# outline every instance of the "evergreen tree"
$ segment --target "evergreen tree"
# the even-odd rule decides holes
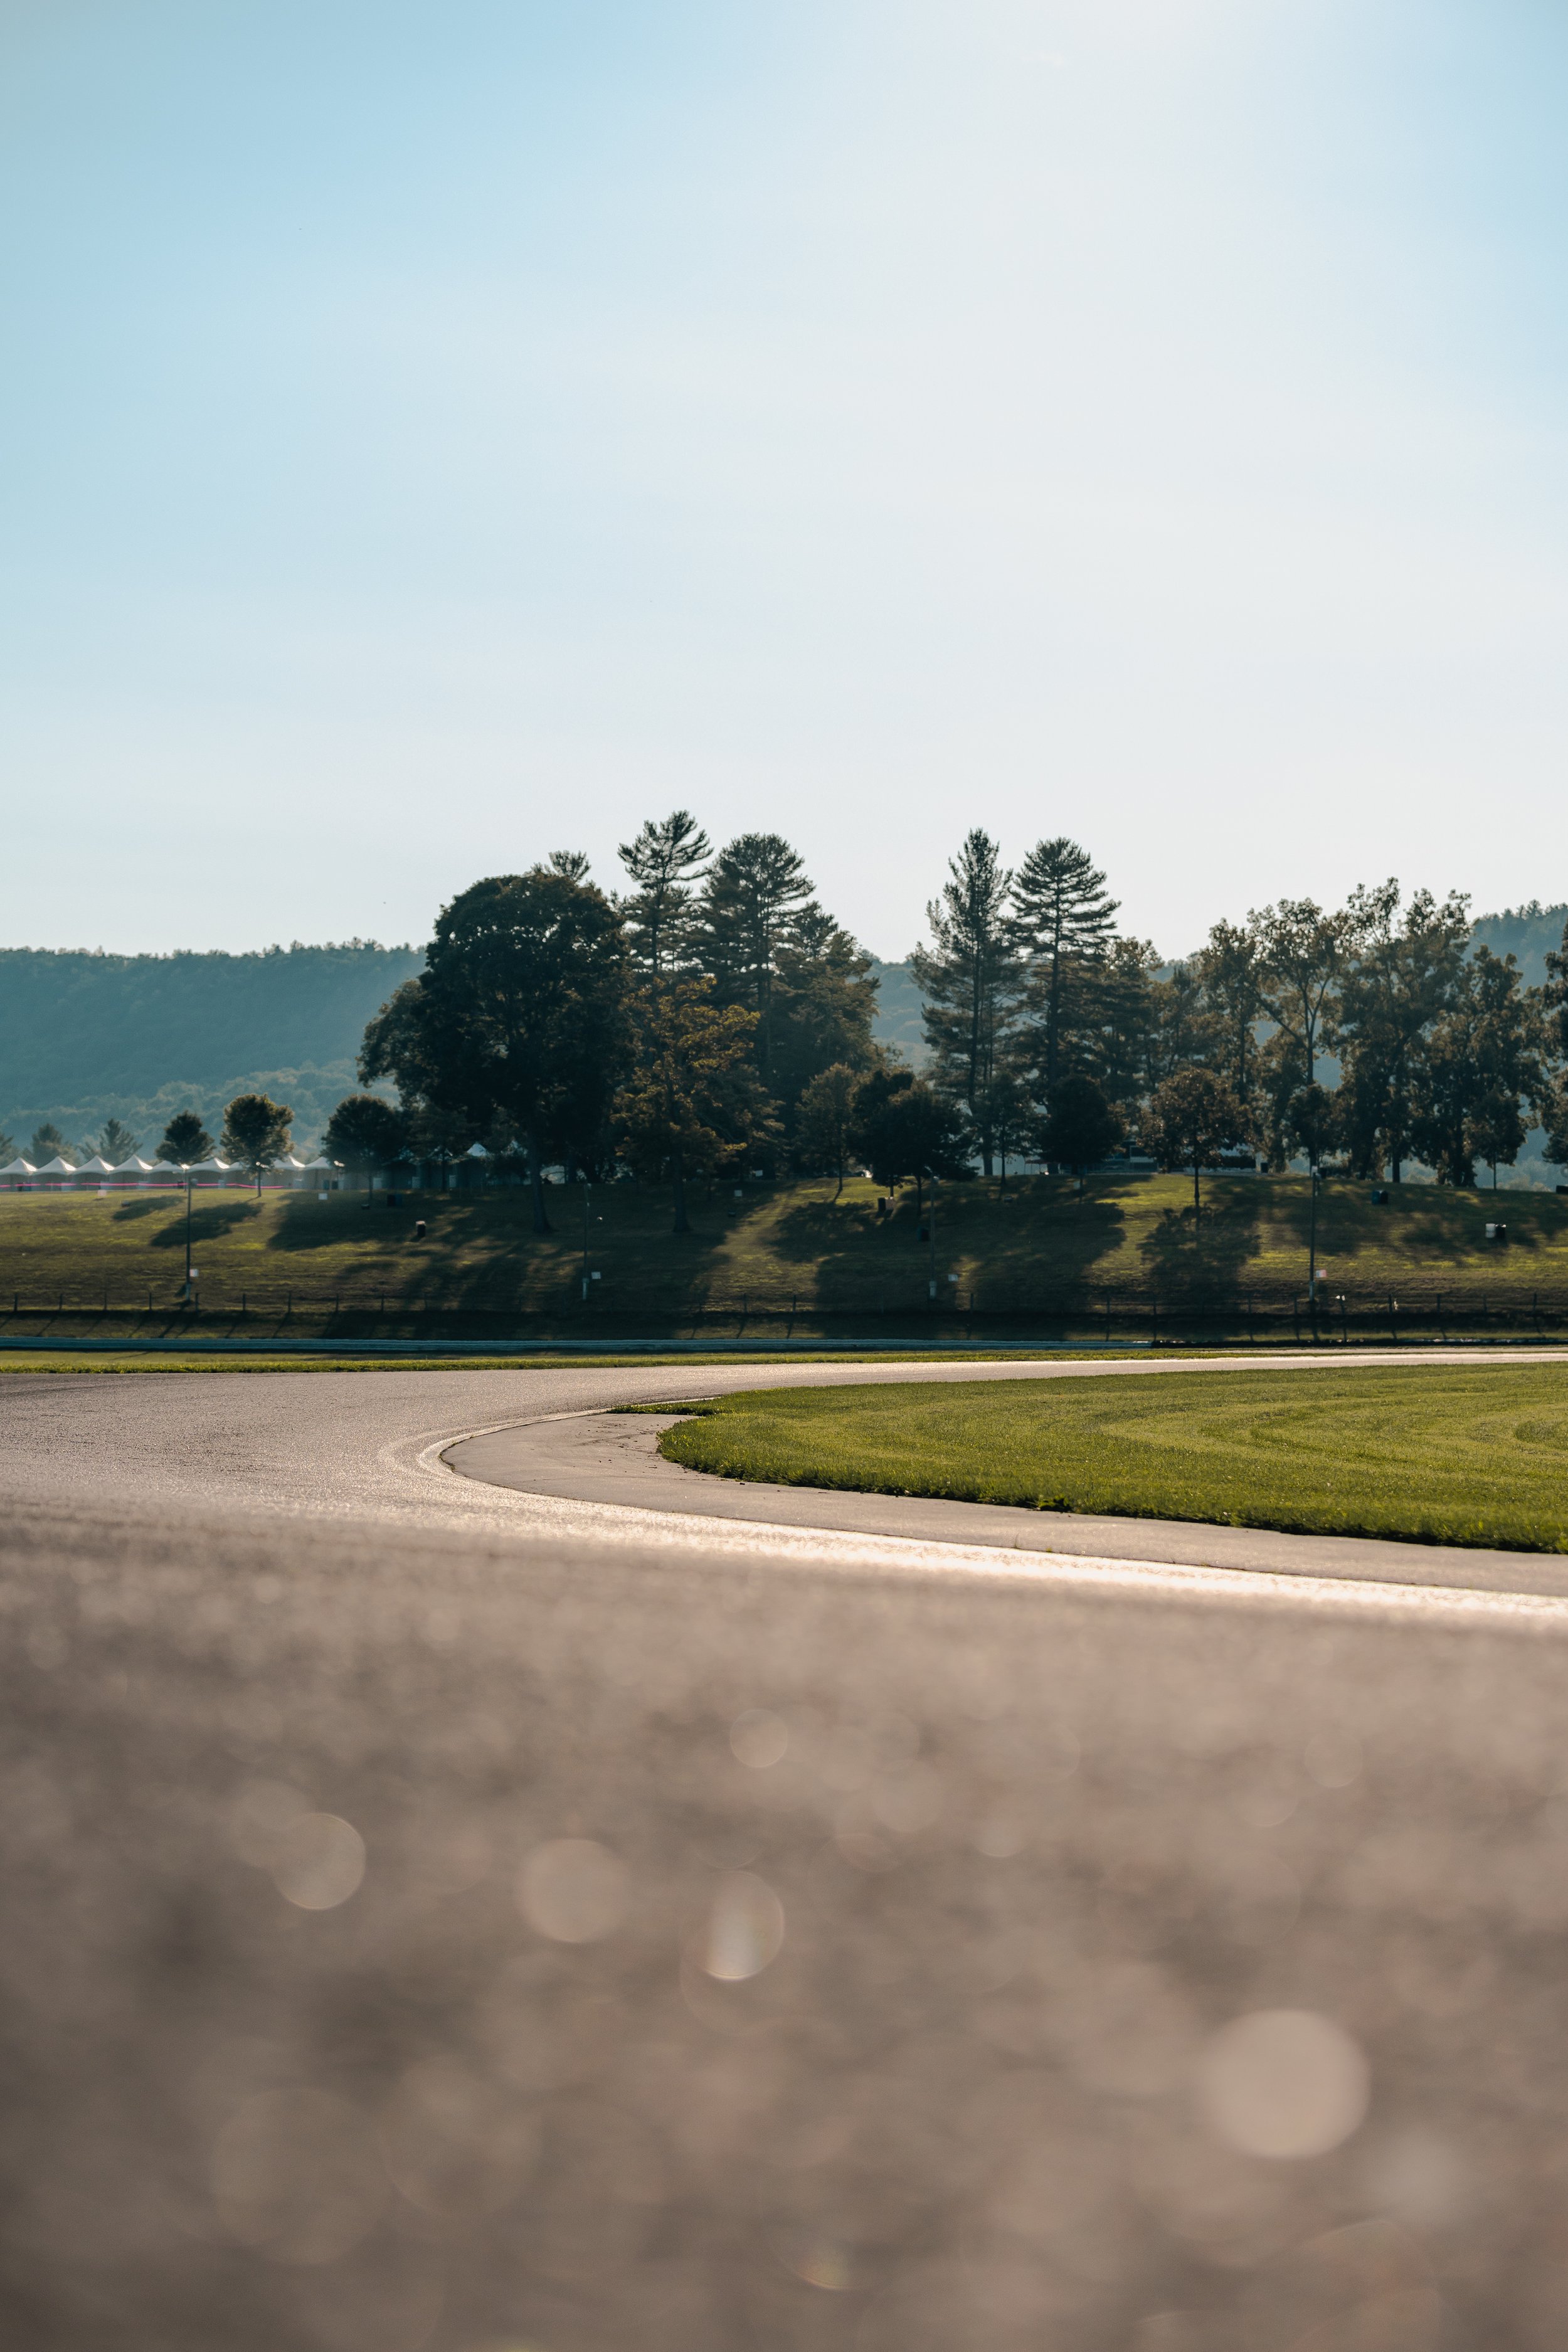
[[[976,1139],[985,1175],[991,1176],[997,1145],[996,1120],[1004,1107],[996,1087],[1011,1070],[1020,978],[1010,914],[1011,874],[1002,867],[997,844],[980,827],[971,831],[949,867],[949,880],[926,909],[933,947],[917,950],[910,962],[923,999],[923,1026],[933,1055],[933,1083],[963,1107]]]
[[[113,1165],[119,1165],[129,1160],[136,1150],[139,1139],[137,1134],[117,1118],[111,1117],[107,1120],[94,1145],[95,1152]]]
[[[618,856],[637,888],[621,905],[631,958],[639,971],[656,983],[685,967],[689,958],[694,885],[712,855],[708,836],[688,811],[677,810],[661,822],[646,821],[633,842],[619,845]]]
[[[756,1066],[765,1084],[772,1084],[776,1037],[775,1007],[781,950],[794,942],[804,911],[812,902],[812,885],[798,855],[781,835],[750,834],[736,838],[720,853],[706,880],[702,896],[702,955],[715,985],[716,1003],[740,1005],[755,1013],[754,1048]]]
[[[591,861],[587,854],[580,851],[556,851],[550,854],[547,863],[550,871],[574,882],[587,883],[590,875]]]
[[[71,1148],[63,1133],[51,1122],[45,1122],[34,1130],[26,1155],[34,1167],[40,1167],[55,1157],[70,1158]]]
[[[216,1145],[199,1115],[188,1110],[178,1113],[168,1122],[158,1148],[158,1159],[175,1167],[188,1167],[215,1156]]]
[[[1031,1006],[1038,1029],[1036,1056],[1042,1093],[1047,1098],[1065,1071],[1073,1034],[1092,1021],[1094,990],[1110,948],[1118,904],[1106,892],[1106,877],[1079,845],[1063,836],[1037,843],[1024,860],[1014,883],[1015,940],[1031,961]]]

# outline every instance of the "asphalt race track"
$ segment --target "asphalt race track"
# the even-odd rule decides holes
[[[2,2344],[44,2352],[1558,2352],[1568,2340],[1568,1581],[1551,1559],[1377,1545],[1242,1557],[1209,1532],[1016,1517],[861,1517],[856,1498],[759,1495],[650,1461],[648,1423],[570,1421],[608,1402],[807,1380],[1144,1376],[1168,1367],[832,1366],[34,1379],[0,1381],[5,1885]]]

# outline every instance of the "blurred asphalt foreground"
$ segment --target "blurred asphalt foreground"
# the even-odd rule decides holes
[[[725,1555],[701,1538],[595,1547],[478,1521],[442,1526],[225,1507],[199,1486],[176,1507],[95,1481],[92,1430],[140,1407],[57,1381],[26,1428],[21,1391],[4,1406],[28,1461],[77,1460],[57,1499],[0,1468],[4,1757],[4,2343],[20,2352],[1558,2352],[1568,2337],[1568,1610],[1554,1602],[1408,1604],[1115,1594],[998,1574],[891,1573]],[[263,1382],[185,1383],[177,1413],[215,1477]],[[312,1380],[276,1410],[321,1416],[330,1398]]]

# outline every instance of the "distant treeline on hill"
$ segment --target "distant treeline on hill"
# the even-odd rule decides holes
[[[148,1130],[187,1104],[212,1109],[266,1077],[274,1092],[285,1087],[302,1131],[321,1123],[353,1080],[353,1062],[366,1023],[395,989],[420,967],[421,950],[354,940],[342,943],[271,949],[256,953],[179,952],[164,956],[22,949],[0,950],[0,1128],[19,1131],[46,1118],[74,1134],[113,1115]]]
[[[245,953],[181,951],[167,955],[127,955],[86,950],[0,950],[0,1129],[22,1136],[47,1119],[73,1138],[96,1132],[110,1116],[153,1139],[174,1112],[193,1105],[208,1115],[238,1094],[265,1091],[291,1104],[297,1139],[317,1137],[338,1100],[356,1086],[355,1061],[368,1020],[422,962],[422,949],[354,940]],[[921,1059],[920,1001],[907,965],[873,965],[881,983],[878,1034],[915,1064]]]
[[[292,1106],[296,1141],[319,1139],[335,1105],[360,1084],[354,1067],[367,1024],[423,963],[423,949],[354,940],[235,954],[218,951],[132,956],[87,950],[0,950],[0,1131],[24,1135],[47,1119],[74,1140],[118,1118],[145,1141],[185,1108],[211,1115],[238,1094],[266,1093]],[[1516,959],[1521,986],[1537,987],[1547,976],[1545,956],[1562,944],[1568,905],[1532,902],[1475,919],[1468,944]],[[876,1040],[915,1067],[931,1063],[921,988],[911,963],[868,961],[868,976],[878,982],[873,1028]],[[1542,1145],[1535,1129],[1521,1156],[1537,1159]],[[1201,955],[1161,972],[1181,974],[1202,962]],[[1337,1079],[1338,1061],[1325,1055],[1325,1072]],[[1157,960],[1146,946],[1138,950],[1152,969]]]

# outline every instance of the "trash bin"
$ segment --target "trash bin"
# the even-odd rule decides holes
[[[1389,1201],[1389,1193],[1386,1189],[1373,1188],[1371,1193],[1371,1202],[1373,1205],[1387,1205]]]
[[[1488,1222],[1485,1227],[1485,1238],[1489,1242],[1506,1244],[1508,1235],[1508,1228],[1505,1223]]]

